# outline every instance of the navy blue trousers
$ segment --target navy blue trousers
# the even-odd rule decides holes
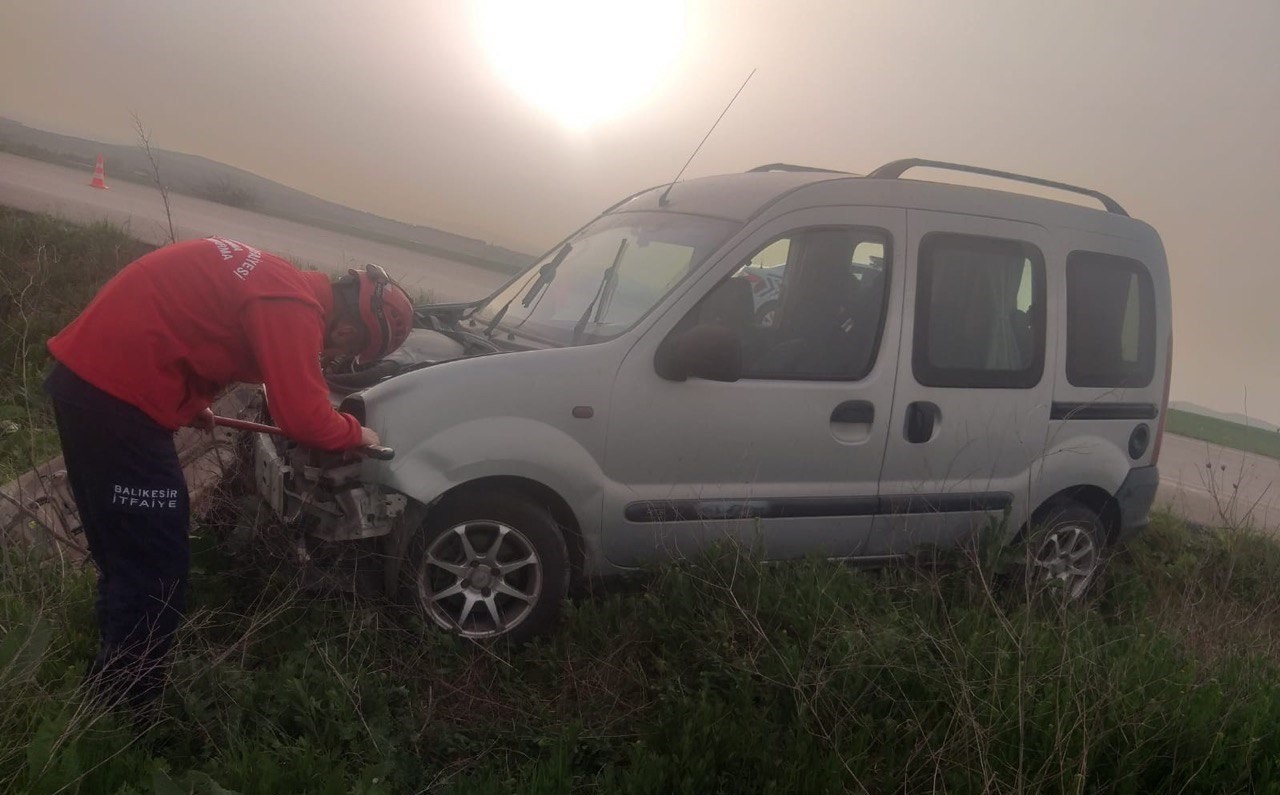
[[[185,611],[189,569],[189,495],[171,432],[151,420],[144,412],[95,388],[59,364],[44,383],[53,401],[68,479],[99,577],[96,610],[101,646],[89,670],[89,684],[103,696],[137,707],[152,701],[163,688],[172,639]]]

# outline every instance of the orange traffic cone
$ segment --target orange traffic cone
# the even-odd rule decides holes
[[[109,189],[105,183],[104,174],[104,169],[103,156],[99,154],[91,183],[91,187],[101,189]]]

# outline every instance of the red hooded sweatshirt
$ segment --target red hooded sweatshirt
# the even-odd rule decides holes
[[[229,383],[265,383],[272,417],[288,436],[308,446],[338,451],[361,445],[360,423],[352,416],[333,410],[319,363],[326,330],[325,316],[333,310],[333,292],[326,274],[300,271],[285,260],[238,242],[220,238],[180,242],[157,250],[128,265],[112,278],[73,322],[47,343],[53,356],[83,380],[146,413],[159,424],[173,431],[190,423]]]

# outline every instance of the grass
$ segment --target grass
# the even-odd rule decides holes
[[[555,633],[522,649],[445,638],[393,604],[304,590],[296,571],[269,553],[278,528],[256,524],[255,542],[233,541],[227,524],[245,522],[230,503],[219,519],[197,526],[193,540],[192,605],[175,650],[174,674],[157,719],[142,725],[85,701],[81,675],[95,648],[91,568],[0,545],[0,792],[52,793],[608,793],[953,792],[1150,793],[1280,792],[1280,650],[1280,544],[1245,530],[1199,532],[1166,515],[1115,556],[1088,604],[1064,606],[1052,595],[996,586],[986,556],[958,552],[937,562],[868,572],[818,560],[763,567],[748,551],[726,547],[656,570],[626,587],[569,604]],[[5,323],[21,318],[23,346],[6,349],[5,394],[29,399],[21,415],[39,418],[40,340],[119,263],[130,242],[117,229],[75,229],[45,218],[0,212],[7,284],[20,284],[34,261],[64,269],[57,279],[33,278],[27,292],[6,287]],[[28,457],[48,452],[47,437]]]
[[[1280,575],[1280,551],[1272,541],[1245,534],[1202,534],[1165,517],[1114,561],[1093,603],[1076,608],[989,587],[982,567],[960,558],[945,568],[896,568],[873,573],[817,561],[765,567],[733,548],[659,570],[636,587],[572,604],[558,633],[518,650],[443,639],[385,604],[304,593],[286,568],[248,567],[207,533],[196,538],[193,612],[179,642],[174,683],[165,697],[163,719],[139,733],[123,718],[84,707],[79,671],[92,652],[91,577],[8,552],[0,608],[0,681],[9,703],[0,724],[0,790],[31,792],[447,792],[451,793],[674,792],[1276,792],[1280,784],[1280,605],[1264,597]]]
[[[57,451],[57,437],[40,383],[50,362],[43,342],[73,319],[104,281],[126,264],[151,248],[131,238],[123,229],[104,223],[80,226],[45,215],[36,215],[0,207],[0,483],[5,483]]]
[[[1166,428],[1168,432],[1280,460],[1280,433],[1174,409],[1170,409]]]

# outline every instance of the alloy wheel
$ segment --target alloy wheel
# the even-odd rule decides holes
[[[1084,594],[1098,569],[1100,562],[1100,552],[1091,529],[1073,522],[1055,528],[1045,535],[1033,560],[1042,581],[1061,584],[1069,598],[1076,599]]]
[[[468,521],[454,526],[439,535],[422,556],[417,581],[420,603],[432,619],[443,628],[467,637],[478,638],[494,637],[508,632],[527,618],[537,603],[543,587],[543,564],[529,538],[513,526],[495,521]]]

